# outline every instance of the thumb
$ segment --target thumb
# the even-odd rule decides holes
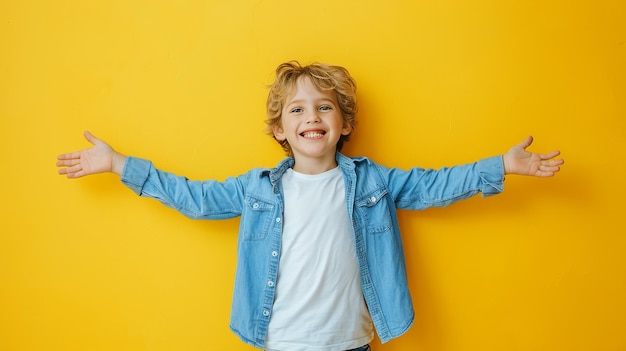
[[[97,138],[92,134],[88,131],[84,131],[84,136],[87,141],[94,145],[98,142],[101,141]]]
[[[519,146],[523,149],[525,149],[529,147],[533,142],[533,138],[532,136],[528,136],[524,141],[517,145]]]

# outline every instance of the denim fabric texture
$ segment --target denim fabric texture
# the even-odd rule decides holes
[[[503,191],[504,171],[502,156],[496,156],[470,164],[436,170],[417,168],[405,170],[384,167],[365,157],[350,158],[338,153],[336,158],[345,180],[346,204],[353,226],[363,294],[377,333],[382,342],[386,342],[405,333],[413,323],[414,313],[408,287],[403,247],[395,209],[421,210],[431,207],[442,207],[480,193],[484,196],[494,195]],[[191,218],[198,219],[225,219],[241,216],[238,241],[238,258],[233,296],[230,327],[244,342],[263,349],[269,320],[271,316],[281,248],[283,204],[281,177],[286,170],[295,164],[292,158],[285,159],[274,168],[255,168],[240,176],[227,178],[223,181],[195,181],[156,169],[149,160],[127,157],[121,181],[139,195],[155,199]]]

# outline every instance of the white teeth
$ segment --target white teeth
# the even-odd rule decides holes
[[[308,138],[318,138],[323,136],[324,134],[320,132],[306,132],[302,134],[303,137]]]

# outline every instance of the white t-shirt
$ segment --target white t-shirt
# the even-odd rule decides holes
[[[290,169],[283,176],[282,181],[284,192],[284,214],[282,248],[272,315],[269,323],[266,344],[267,350],[308,350],[327,351],[344,350],[362,346],[373,339],[373,325],[362,294],[352,226],[347,211],[344,181],[341,171],[338,167],[321,174],[311,175],[298,173]]]

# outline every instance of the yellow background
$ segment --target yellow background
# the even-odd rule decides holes
[[[0,182],[3,207],[0,225],[0,350],[253,350],[230,333],[228,323],[235,264],[237,220],[212,222],[192,221],[154,201],[136,197],[111,174],[70,181],[56,174],[55,155],[89,146],[81,136],[86,128],[124,153],[149,158],[159,167],[193,178],[225,178],[258,166],[272,166],[284,157],[279,146],[263,133],[266,88],[278,63],[293,59],[347,66],[359,84],[360,123],[345,152],[350,155],[367,155],[384,165],[434,167],[464,163],[503,152],[532,133],[535,138],[534,151],[562,150],[567,163],[557,178],[545,179],[508,176],[504,194],[488,199],[475,198],[448,208],[400,213],[407,254],[410,283],[417,314],[415,324],[406,335],[387,344],[373,343],[375,350],[467,351],[472,350],[626,350],[626,229],[624,208],[626,161],[626,1],[488,1],[484,0],[410,1],[257,1],[121,1],[19,0],[0,3],[0,100],[2,167]]]

